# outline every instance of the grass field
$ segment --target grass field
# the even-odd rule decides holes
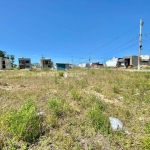
[[[13,150],[17,149],[24,150],[28,149],[37,150],[117,150],[137,150],[150,149],[150,73],[143,72],[130,72],[118,70],[104,69],[73,69],[66,72],[68,77],[63,76],[63,72],[52,70],[36,70],[24,71],[20,70],[8,71],[1,71],[0,74],[0,149],[7,150]],[[123,131],[116,132],[111,129],[109,121],[109,117],[114,117],[119,119],[124,125],[124,126],[131,134],[127,134]]]

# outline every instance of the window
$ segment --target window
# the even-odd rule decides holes
[[[26,62],[25,60],[25,63],[29,63],[28,59]]]
[[[45,64],[48,64],[49,61],[45,61]]]

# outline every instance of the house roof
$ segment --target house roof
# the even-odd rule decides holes
[[[69,66],[69,63],[67,63],[63,62],[65,63],[57,62],[56,65],[59,64],[68,64]]]

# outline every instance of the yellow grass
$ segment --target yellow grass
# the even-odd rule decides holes
[[[24,71],[20,70],[8,71],[1,71],[0,74],[0,149],[32,149],[41,150],[52,149],[77,150],[86,149],[93,150],[104,149],[102,150],[130,149],[135,150],[150,149],[150,128],[146,128],[150,126],[150,73],[131,72],[107,69],[74,69],[67,71],[67,78],[63,77],[60,73],[54,70],[40,70]],[[31,141],[27,140],[23,137],[23,134],[20,136],[12,134],[10,129],[14,124],[5,119],[12,115],[12,111],[20,112],[25,102],[28,103],[29,98],[33,101],[36,109],[37,116],[42,118],[38,120],[40,125],[40,135]],[[116,132],[112,131],[109,124],[101,125],[98,121],[103,121],[108,119],[109,116],[117,118],[124,124],[124,127],[132,134],[128,135],[122,131]],[[96,121],[90,117],[91,110],[95,105],[99,106],[93,111]],[[99,108],[101,113],[97,112]],[[96,114],[100,115],[97,118]],[[99,117],[105,118],[103,120]]]

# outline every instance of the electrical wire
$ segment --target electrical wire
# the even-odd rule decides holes
[[[133,29],[126,31],[128,32],[124,32],[124,33],[120,35],[108,42],[104,44],[100,47],[92,51],[91,51],[86,55],[85,56],[80,58],[81,59],[82,59],[88,56],[93,52],[94,52],[110,44],[118,39],[129,32],[129,31],[133,31],[133,30],[137,29],[137,27],[135,28],[136,27],[132,28]]]

